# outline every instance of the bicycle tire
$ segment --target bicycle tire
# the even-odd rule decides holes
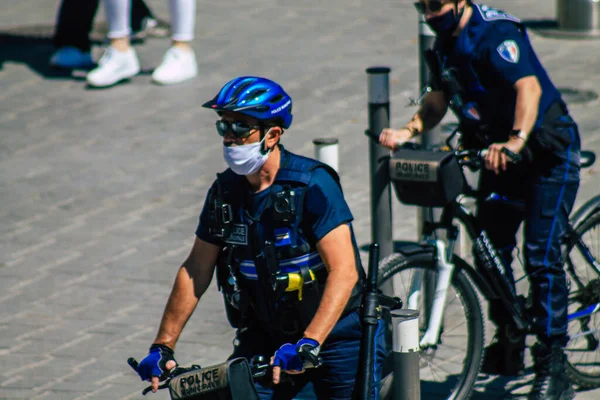
[[[480,301],[473,287],[464,270],[458,267],[460,263],[467,264],[456,255],[453,260],[456,266],[451,281],[451,288],[464,311],[466,328],[466,351],[464,359],[460,361],[463,369],[456,375],[452,374],[445,382],[432,383],[423,381],[423,373],[421,372],[421,397],[430,399],[466,400],[470,398],[475,383],[483,360],[485,340],[484,321]],[[378,283],[379,287],[393,277],[411,269],[421,269],[435,273],[436,269],[435,261],[431,251],[407,255],[394,253],[379,262]],[[390,370],[383,373],[381,399],[392,399],[392,378]],[[446,320],[448,307],[455,299],[449,297],[446,303],[443,326],[451,326]],[[440,343],[444,343],[446,332],[449,339],[453,330],[443,330],[440,336]],[[403,301],[403,307],[407,306],[407,299],[400,296]],[[421,362],[421,370],[423,371],[424,362]],[[420,358],[426,361],[425,354]],[[442,387],[435,390],[439,383]],[[387,356],[392,355],[391,350]],[[440,354],[436,351],[436,355]]]
[[[583,366],[590,366],[586,357],[586,362],[582,363],[575,360],[575,355],[585,353],[577,349],[578,345],[571,340],[567,345],[565,351],[567,356],[566,371],[573,383],[584,389],[588,389],[600,387],[600,345],[593,350],[595,356],[594,360],[595,368],[583,370]],[[568,250],[567,260],[567,273],[570,277],[571,281],[571,289],[573,289],[573,281],[578,280],[580,284],[584,284],[586,288],[596,291],[600,284],[600,278],[597,274],[590,278],[592,270],[583,270],[587,272],[582,275],[581,270],[582,262],[588,265],[582,268],[591,268],[586,260],[578,263],[574,261],[575,249],[572,245]],[[578,237],[585,239],[586,234],[592,230],[596,229],[598,238],[600,242],[600,209],[587,218],[574,229]],[[569,294],[569,314],[583,305],[576,302],[578,289]],[[573,338],[577,333],[577,328],[582,326],[577,320],[569,322],[569,335]],[[600,328],[600,313],[595,313],[590,317],[590,321],[594,322],[594,326],[589,328],[599,330]],[[586,243],[592,252],[596,250],[598,254],[593,254],[596,259],[600,261],[600,245],[591,246]],[[594,334],[596,340],[600,340],[600,334]],[[596,295],[600,298],[600,292]],[[579,265],[578,269],[575,264]],[[580,272],[576,272],[579,268]]]

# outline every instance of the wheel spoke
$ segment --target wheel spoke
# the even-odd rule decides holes
[[[570,339],[565,350],[568,362],[568,372],[573,381],[583,387],[589,387],[600,386],[600,313],[596,312],[589,316],[571,320],[568,327],[568,332]],[[573,270],[570,274],[570,278],[572,282],[571,289],[575,289],[569,295],[569,316],[600,302],[600,274],[581,251],[579,247],[575,245],[568,254],[570,264]],[[576,231],[593,259],[600,260],[600,214],[596,214],[587,218]],[[575,276],[571,276],[574,270]]]
[[[440,333],[440,340],[436,346],[421,350],[420,365],[421,363],[420,378],[425,388],[437,388],[431,393],[426,389],[428,399],[462,398],[470,393],[475,382],[482,355],[483,339],[483,321],[481,309],[477,296],[468,279],[460,272],[460,284],[456,283],[458,278],[453,277],[447,295]],[[420,267],[414,265],[400,269],[394,275],[394,283],[395,295],[401,298],[405,307],[412,287],[413,281],[420,274],[423,278],[420,287],[418,302],[418,310],[420,311],[419,324],[421,335],[427,330],[429,312],[424,311],[425,304],[431,307],[431,300],[426,299],[427,295],[433,295],[424,289],[425,283],[434,288],[437,276],[433,266],[427,267]],[[428,386],[427,382],[433,383],[433,386]],[[471,291],[465,295],[464,291]],[[472,372],[473,367],[478,370]]]

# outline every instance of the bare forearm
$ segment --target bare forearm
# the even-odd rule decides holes
[[[532,77],[524,78],[516,84],[517,95],[516,100],[516,108],[513,129],[522,131],[528,135],[534,128],[538,115],[539,104],[541,96],[541,88],[536,78]]]
[[[425,97],[422,106],[409,122],[406,127],[412,131],[413,135],[417,135],[429,130],[436,126],[442,120],[446,113],[448,106],[441,92],[430,92]]]
[[[221,248],[217,246],[204,241],[196,237],[194,244],[188,257],[177,273],[172,291],[167,302],[156,338],[154,343],[166,345],[173,349],[186,323],[193,312],[199,300],[210,284]]]
[[[334,270],[330,271],[327,282],[319,307],[315,316],[304,332],[305,336],[316,340],[320,343],[323,343],[341,316],[350,298],[353,289],[358,279],[358,275],[353,264],[351,268]],[[355,271],[349,273],[346,271]]]
[[[445,114],[445,110],[441,110],[429,104],[425,104],[423,108],[419,112],[417,115],[421,118],[422,124],[420,133],[428,131],[438,125],[443,118]]]
[[[181,267],[177,274],[173,288],[166,305],[157,335],[154,342],[166,345],[173,349],[186,323],[193,312],[197,304],[200,297],[206,289],[207,284],[202,287],[195,286],[194,279],[190,276],[186,267]]]

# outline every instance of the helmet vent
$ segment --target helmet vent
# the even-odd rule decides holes
[[[237,101],[240,96],[246,88],[254,83],[253,81],[247,81],[243,83],[240,86],[236,87],[230,95],[231,101],[233,102]]]
[[[265,89],[256,89],[248,94],[246,97],[252,99],[257,98],[263,94],[267,92],[267,90]]]
[[[270,103],[275,104],[273,103],[277,103],[282,99],[283,99],[284,96],[281,94],[279,94],[275,96],[271,99],[270,98]]]

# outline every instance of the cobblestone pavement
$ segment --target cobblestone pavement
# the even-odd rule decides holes
[[[57,0],[0,0],[0,307],[0,399],[137,399],[143,386],[125,363],[127,356],[143,357],[153,338],[177,268],[189,251],[204,195],[216,172],[224,168],[218,139],[214,131],[215,115],[198,107],[232,77],[245,74],[265,75],[283,84],[294,98],[295,125],[282,139],[290,150],[312,156],[312,139],[324,137],[339,137],[341,178],[355,218],[355,228],[361,245],[370,242],[367,139],[362,133],[367,126],[366,67],[377,65],[391,66],[392,125],[398,126],[414,111],[403,106],[417,92],[417,18],[410,1],[368,0],[227,0],[198,2],[195,46],[201,76],[187,84],[173,87],[152,86],[149,74],[168,46],[168,39],[151,39],[137,48],[145,72],[125,84],[106,90],[87,90],[81,73],[71,76],[46,66],[52,50],[47,36],[22,37],[27,30],[51,31]],[[565,41],[533,34],[533,44],[558,87],[600,92],[600,41]],[[180,364],[221,362],[229,354],[233,333],[225,322],[221,299],[213,284],[185,329],[176,351]],[[585,147],[600,152],[600,129],[597,100],[589,103],[571,103],[571,112],[579,123]],[[527,19],[552,19],[555,15],[554,1],[496,0],[488,2]],[[490,382],[479,386],[474,399],[520,398],[528,389],[529,376],[523,382]],[[395,203],[394,238],[416,239],[416,211]],[[598,192],[599,181],[593,170],[584,171],[578,205]],[[150,0],[158,16],[168,18],[166,1]],[[579,393],[577,399],[599,398],[600,390]],[[100,47],[94,47],[94,56],[100,56]],[[151,397],[167,398],[166,392]]]

